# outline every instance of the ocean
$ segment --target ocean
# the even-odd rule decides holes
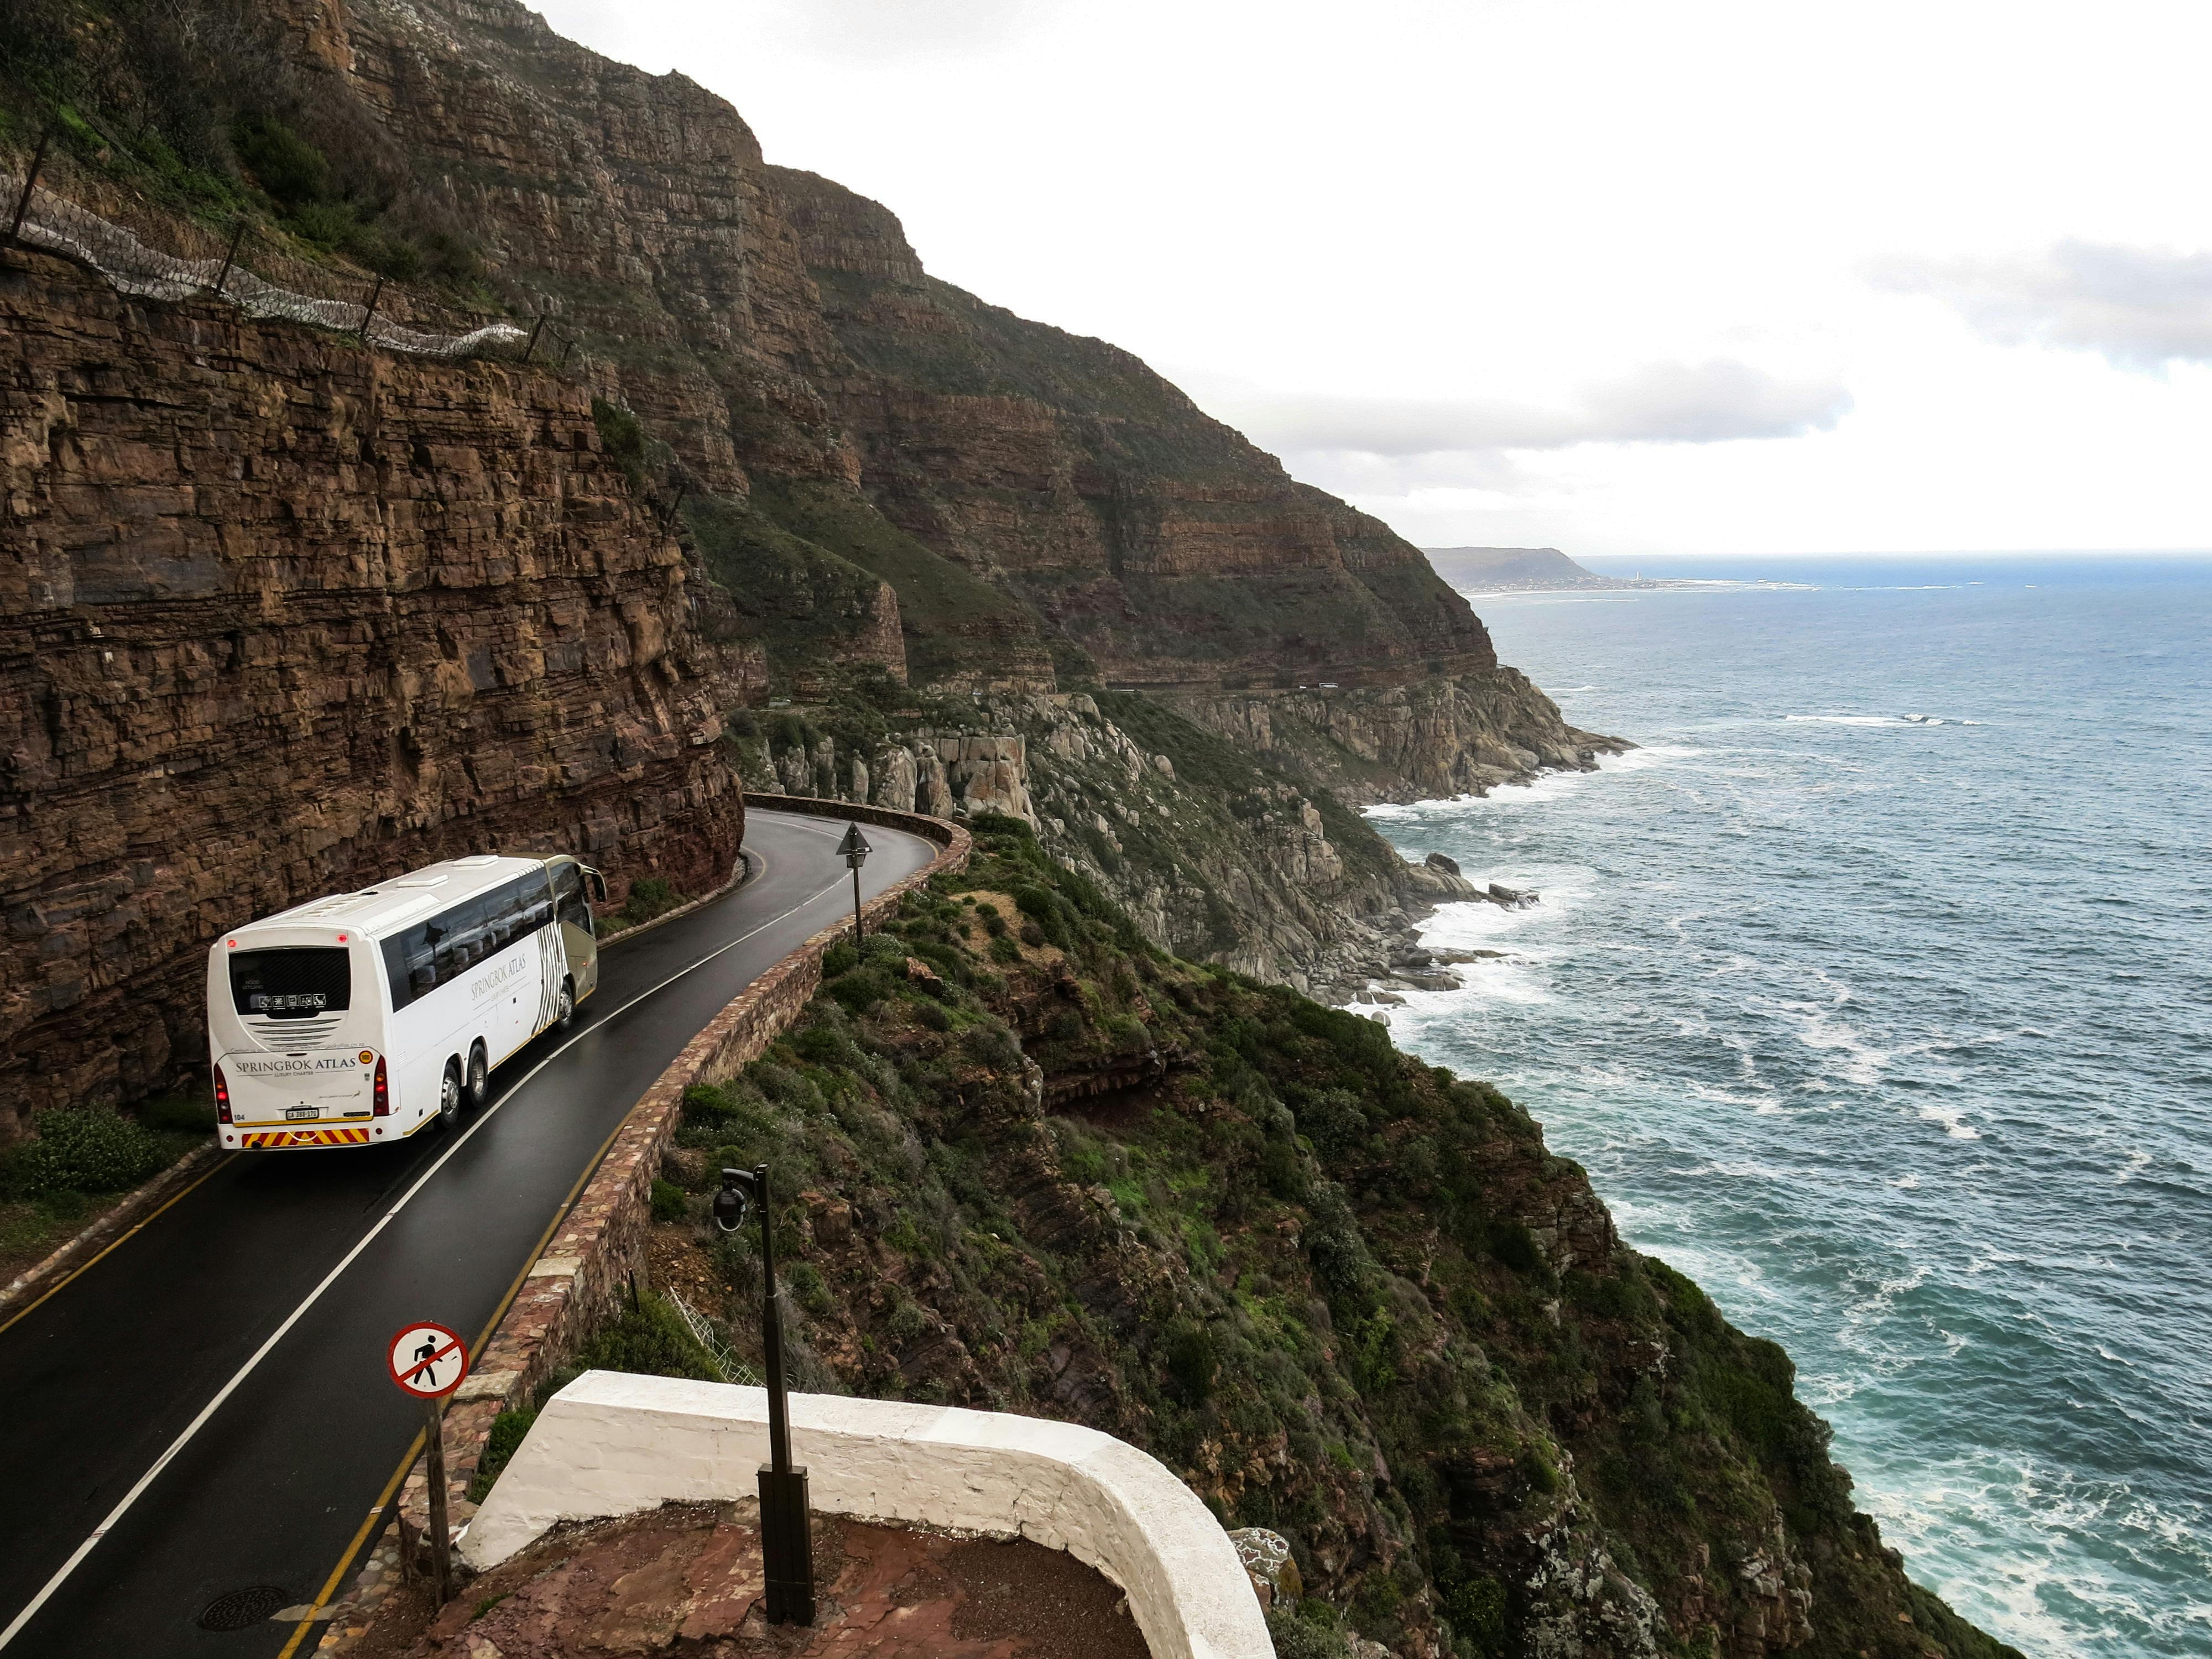
[[[1577,725],[1644,745],[1591,775],[1559,775],[1480,799],[1376,809],[1375,826],[1410,854],[1446,852],[1473,878],[1540,892],[1531,909],[1456,904],[1433,919],[1427,943],[1506,952],[1467,969],[1464,990],[1413,994],[1388,1012],[1400,1042],[1429,1060],[1496,1081],[1545,1123],[1551,1146],[1583,1164],[1629,1241],[1695,1277],[1741,1328],[1783,1342],[1798,1364],[1800,1395],[1836,1427],[1835,1454],[1913,1576],[2034,1658],[2212,1655],[2212,559],[2025,557],[1639,562],[1644,574],[1741,583],[1685,590],[1477,597],[1503,659],[1527,670]]]

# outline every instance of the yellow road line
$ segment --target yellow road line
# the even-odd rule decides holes
[[[615,1141],[644,1102],[641,1098],[601,1145],[562,1200],[474,1344],[471,1356],[473,1367],[527,1280],[531,1271]],[[313,1621],[313,1616],[326,1605],[368,1539],[368,1532],[424,1447],[425,1435],[418,1431],[401,1463],[358,1531],[346,1547],[309,1611],[277,1658],[290,1659]]]
[[[389,1480],[310,1608],[308,1616],[300,1620],[289,1639],[280,1651],[279,1659],[290,1659],[316,1622],[314,1617],[329,1601],[350,1563],[367,1541],[373,1528],[424,1447],[425,1432],[418,1430],[403,1461]]]
[[[131,1227],[91,1258],[57,1282],[43,1294],[1,1323],[0,1333],[5,1332],[120,1246],[224,1167],[228,1160],[218,1155],[211,1167]]]

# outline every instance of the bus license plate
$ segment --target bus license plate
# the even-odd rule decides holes
[[[319,1115],[319,1109],[310,1105],[286,1109],[284,1115],[287,1120],[313,1119]]]

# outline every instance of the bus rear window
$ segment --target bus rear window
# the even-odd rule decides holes
[[[349,955],[344,948],[303,947],[240,951],[228,957],[234,1007],[238,1013],[281,1019],[307,1018],[349,1009],[350,996]]]

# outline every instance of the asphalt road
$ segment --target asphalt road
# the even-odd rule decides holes
[[[842,823],[750,810],[745,838],[759,872],[741,889],[701,910],[606,949],[599,985],[569,1034],[544,1034],[492,1074],[493,1100],[450,1134],[433,1129],[391,1147],[227,1154],[210,1177],[49,1300],[0,1333],[0,1630],[46,1595],[5,1644],[12,1656],[276,1655],[296,1626],[264,1621],[236,1633],[210,1633],[197,1622],[219,1595],[251,1586],[278,1587],[291,1604],[313,1601],[382,1493],[422,1419],[386,1375],[385,1346],[408,1321],[431,1318],[476,1340],[618,1122],[694,1034],[754,977],[851,908],[850,875],[832,853]],[[872,826],[862,889],[872,895],[927,863],[937,849],[916,837]],[[103,1536],[94,1532],[144,1483]]]

